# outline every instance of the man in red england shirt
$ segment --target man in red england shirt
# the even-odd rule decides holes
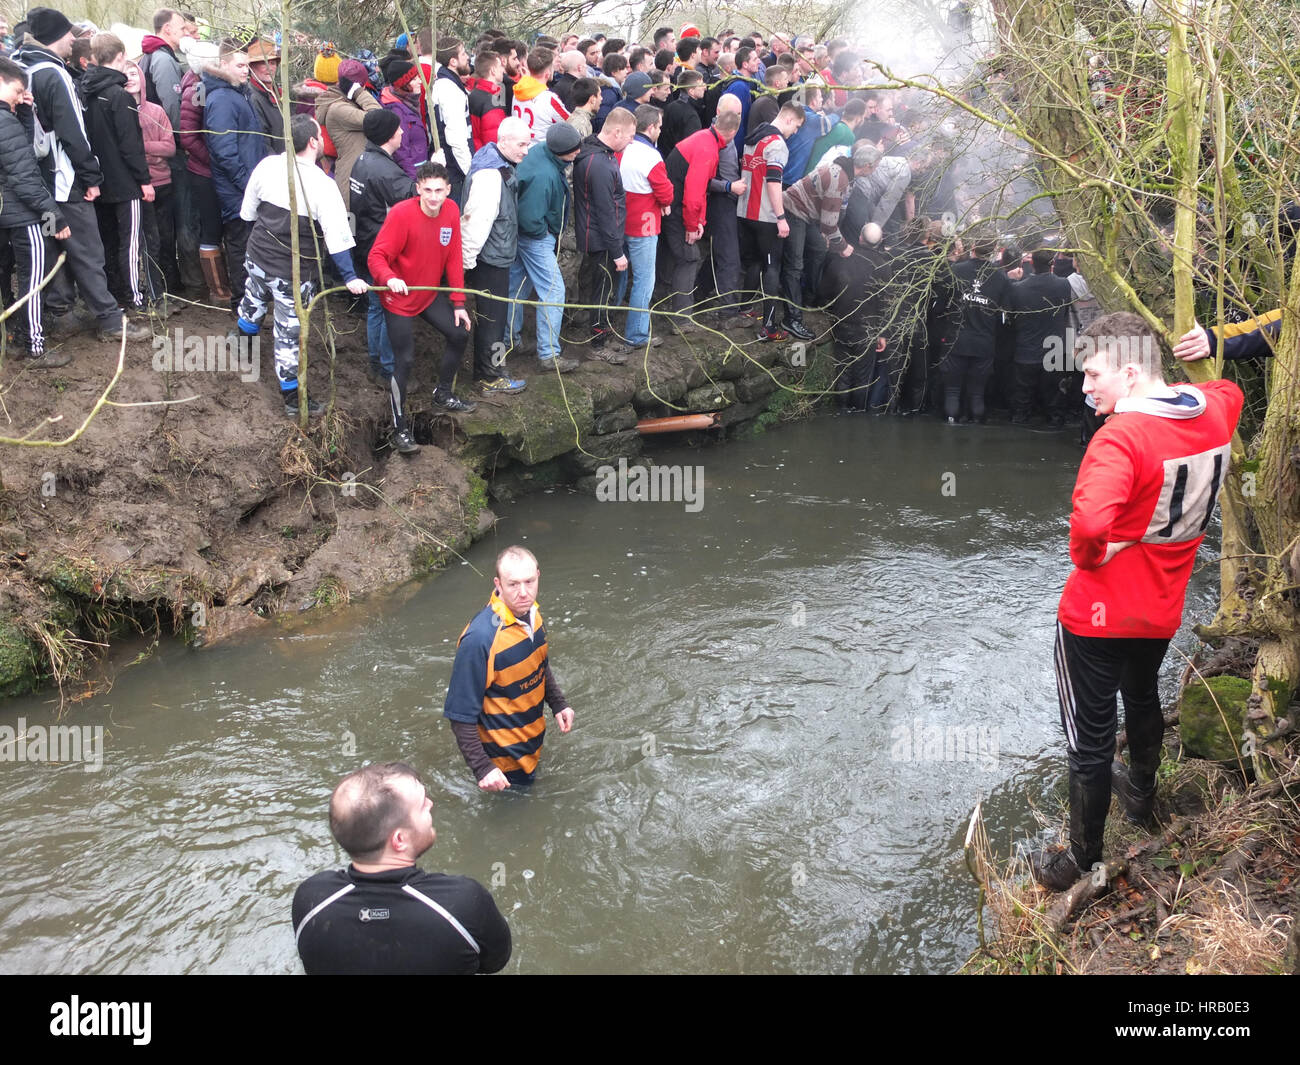
[[[424,288],[444,286],[464,290],[460,218],[459,210],[450,196],[451,184],[447,168],[429,161],[416,170],[416,196],[391,208],[367,258],[374,284],[389,288],[381,297],[394,355],[394,370],[390,385],[394,427],[392,445],[403,454],[418,452],[405,417],[406,388],[412,368],[414,346],[413,319],[420,316],[444,336],[445,347],[432,403],[437,410],[461,413],[472,412],[477,405],[460,400],[451,389],[468,341],[471,324],[463,291],[448,292],[411,291],[411,286]]]
[[[1082,357],[1085,394],[1094,397],[1098,417],[1108,418],[1090,442],[1075,483],[1070,528],[1070,555],[1075,567],[1067,580],[1058,610],[1055,664],[1060,711],[1068,748],[1070,804],[1070,847],[1033,858],[1034,878],[1053,891],[1066,890],[1102,858],[1103,835],[1113,783],[1130,821],[1151,825],[1163,735],[1157,676],[1169,642],[1181,623],[1185,592],[1199,546],[1212,516],[1218,492],[1228,472],[1230,443],[1244,402],[1240,388],[1228,381],[1169,386],[1162,378],[1158,340],[1140,316],[1125,312],[1098,318],[1081,336],[1075,357]],[[1123,696],[1131,766],[1112,766],[1117,724],[1117,692]]]

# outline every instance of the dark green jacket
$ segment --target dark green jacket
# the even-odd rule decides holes
[[[569,208],[566,175],[567,164],[556,157],[543,142],[531,148],[516,169],[518,188],[518,226],[520,236],[535,240],[558,237],[563,229]]]

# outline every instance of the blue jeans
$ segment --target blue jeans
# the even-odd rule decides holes
[[[386,319],[380,297],[380,293],[372,291],[368,294],[367,333],[368,348],[371,364],[375,366],[385,375],[391,377],[394,369],[394,352],[389,339]]]
[[[633,275],[626,328],[627,341],[632,344],[645,344],[649,338],[649,303],[654,289],[658,235],[653,234],[648,236],[626,238],[626,243],[629,267]]]
[[[533,239],[520,234],[517,243],[517,257],[510,270],[509,294],[512,299],[526,299],[536,293],[538,301],[555,305],[537,308],[537,349],[539,358],[548,359],[560,355],[560,331],[565,295],[565,287],[556,256],[554,238]],[[509,308],[508,327],[511,344],[516,344],[522,327],[524,307],[513,302]]]

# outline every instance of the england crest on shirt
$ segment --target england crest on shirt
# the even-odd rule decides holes
[[[441,227],[439,231],[439,238],[441,246],[445,247],[449,246],[453,231],[452,227]]]

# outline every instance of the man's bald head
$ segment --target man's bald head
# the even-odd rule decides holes
[[[399,762],[368,765],[345,776],[335,788],[330,804],[330,828],[335,839],[354,861],[369,861],[380,857],[392,833],[406,824],[410,810],[409,786],[412,782],[424,791],[419,776],[409,765]]]
[[[731,93],[725,93],[718,98],[717,107],[717,115],[731,114],[740,115],[742,112],[742,104],[738,96]]]
[[[562,72],[580,76],[584,75],[586,68],[586,62],[582,53],[574,50],[561,53],[558,57],[558,64]]]

